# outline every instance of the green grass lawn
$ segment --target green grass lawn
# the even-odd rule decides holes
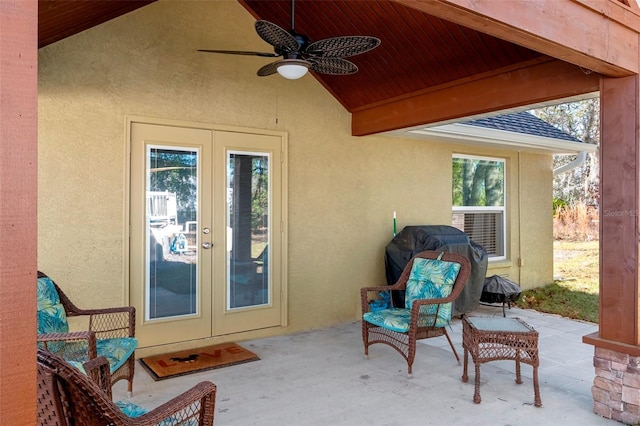
[[[597,323],[598,319],[599,267],[599,241],[566,241],[554,241],[554,276],[556,280],[552,283],[540,288],[524,291],[517,305],[522,308],[533,309],[543,312],[552,313],[571,318]]]

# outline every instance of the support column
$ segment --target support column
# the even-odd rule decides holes
[[[0,343],[0,423],[8,425],[32,425],[36,423],[36,284],[37,222],[36,210],[37,192],[37,20],[38,2],[19,0],[0,0]]]
[[[640,352],[639,301],[640,278],[638,272],[639,261],[640,195],[640,76],[635,76],[620,78],[601,78],[601,107],[600,233],[599,332],[582,337],[584,342],[595,346],[594,366],[596,375],[592,389],[594,400],[594,411],[602,416],[631,424],[640,423]]]

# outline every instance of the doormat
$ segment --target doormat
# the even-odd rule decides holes
[[[155,381],[183,375],[259,360],[260,359],[257,355],[235,343],[229,342],[205,347],[146,357],[140,359],[140,363],[150,374]]]

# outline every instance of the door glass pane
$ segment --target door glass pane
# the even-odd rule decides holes
[[[198,286],[197,278],[198,242],[197,224],[198,212],[198,178],[199,150],[178,147],[156,146],[149,145],[146,149],[146,248],[146,315],[146,320],[186,315],[197,314]]]
[[[269,155],[264,153],[255,153],[234,151],[227,154],[227,272],[227,309],[239,308],[269,304],[270,300],[269,274],[270,202]]]

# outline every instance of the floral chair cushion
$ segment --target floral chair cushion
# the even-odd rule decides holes
[[[139,406],[138,405],[128,401],[116,401],[115,403],[122,412],[129,417],[133,418],[141,416],[149,412],[146,408]],[[198,426],[198,422],[197,419],[190,419],[185,422],[172,417],[169,417],[158,423],[158,426],[171,426],[175,425],[188,426]]]
[[[135,418],[145,414],[149,411],[148,410],[131,402],[127,401],[122,401],[120,400],[115,402],[115,403],[122,412],[129,417]]]
[[[444,298],[450,294],[460,269],[460,263],[441,261],[442,253],[438,259],[415,258],[410,275],[407,282],[405,296],[405,309],[399,308],[384,309],[366,313],[362,316],[366,322],[395,331],[403,333],[409,331],[411,316],[411,308],[414,301],[420,299]],[[448,324],[451,318],[451,303],[441,304],[439,310],[437,305],[429,305],[421,307],[418,323],[419,327],[429,326],[442,327]]]
[[[98,356],[105,356],[109,362],[111,373],[112,373],[122,366],[134,352],[138,345],[138,340],[133,337],[127,337],[124,338],[98,339],[96,343]]]
[[[47,277],[37,279],[37,330],[38,334],[55,333],[65,333],[69,331],[69,327],[65,311],[58,294],[52,281]]]
[[[411,311],[406,309],[398,308],[391,308],[389,309],[384,309],[365,313],[362,318],[367,322],[388,329],[402,333],[409,331]]]
[[[110,372],[113,373],[122,366],[137,348],[138,342],[136,338],[126,338],[96,339],[97,356],[103,356],[108,360],[110,367]],[[83,363],[88,361],[87,354],[87,341],[78,341],[76,342],[66,341],[62,347],[53,348],[49,345],[51,351],[69,362],[72,361]]]
[[[430,259],[418,258],[414,260],[413,266],[408,280],[406,285],[405,302],[405,308],[410,311],[414,300],[425,299],[445,298],[450,295],[455,281],[460,270],[461,265],[455,262],[447,262],[441,260],[442,254],[436,259]],[[437,312],[436,327],[444,327],[451,319],[451,303],[441,304],[439,310],[437,305],[422,306],[420,313],[432,316]]]

